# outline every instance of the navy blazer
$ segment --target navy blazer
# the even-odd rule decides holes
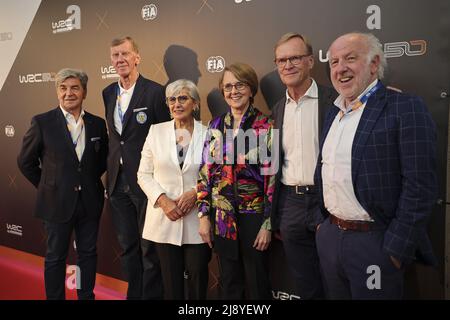
[[[95,218],[99,217],[102,211],[104,202],[104,189],[101,178],[106,168],[106,160],[108,149],[108,139],[106,125],[104,120],[85,111],[83,119],[85,132],[85,148],[81,159],[79,162],[63,111],[58,107],[50,111],[33,117],[31,122],[31,126],[23,138],[23,144],[17,160],[19,168],[23,174],[37,189],[37,198],[33,216],[52,222],[61,223],[69,221],[73,215],[80,193],[87,214],[91,217]]]
[[[383,250],[407,265],[416,259],[426,264],[436,265],[437,261],[432,251],[431,243],[426,230],[428,220],[437,198],[436,151],[436,130],[434,122],[422,99],[417,97],[387,89],[382,85],[368,101],[364,109],[353,140],[351,165],[353,186],[356,197],[361,205],[376,222],[387,227],[384,237]],[[326,136],[339,110],[335,105],[327,115],[320,144],[320,153],[314,179],[320,190],[322,209],[326,216],[328,212],[323,208],[322,179],[322,149]]]
[[[130,188],[134,195],[142,198],[146,197],[137,183],[137,173],[141,157],[141,152],[150,127],[150,125],[170,120],[169,110],[165,102],[165,96],[164,87],[157,83],[147,79],[139,75],[127,110],[124,116],[123,128],[121,136],[116,130],[114,124],[114,112],[116,105],[118,83],[114,82],[104,89],[102,94],[105,108],[105,113],[109,131],[109,150],[107,168],[108,185],[107,190],[110,195],[113,193],[119,170],[119,166],[120,156],[123,160],[123,169],[127,177]]]

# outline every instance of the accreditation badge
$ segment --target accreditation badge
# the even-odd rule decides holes
[[[139,124],[143,124],[146,123],[147,120],[147,116],[145,112],[141,111],[136,114],[136,120]]]

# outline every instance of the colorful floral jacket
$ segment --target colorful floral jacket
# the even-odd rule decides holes
[[[261,228],[271,230],[270,218],[272,198],[275,179],[270,167],[271,163],[270,158],[272,138],[272,120],[252,106],[249,106],[241,121],[239,132],[236,137],[233,133],[233,117],[230,111],[223,115],[212,120],[209,125],[207,136],[204,146],[197,187],[197,204],[200,212],[210,214],[210,218],[214,220],[214,235],[231,240],[237,240],[237,232],[236,213],[247,214],[264,214]]]

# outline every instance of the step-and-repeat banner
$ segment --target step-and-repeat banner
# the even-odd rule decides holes
[[[440,195],[431,219],[429,230],[440,264],[437,269],[414,265],[407,270],[406,295],[411,298],[443,298],[445,287],[445,211],[446,195],[448,114],[450,85],[450,8],[449,1],[398,0],[394,1],[368,0],[314,0],[141,0],[137,1],[77,0],[44,1],[36,0],[0,0],[0,129],[5,132],[0,135],[1,164],[0,171],[0,244],[44,256],[46,238],[41,221],[31,217],[37,190],[19,173],[16,160],[23,136],[29,126],[31,117],[57,106],[53,75],[61,68],[72,67],[83,69],[89,74],[88,95],[84,105],[88,111],[104,117],[101,90],[119,78],[110,64],[109,45],[114,37],[130,35],[139,43],[141,58],[140,73],[164,85],[182,77],[191,79],[198,85],[201,95],[201,120],[205,124],[213,117],[222,113],[227,109],[217,89],[220,73],[226,65],[239,61],[253,65],[260,80],[260,89],[254,104],[267,113],[284,92],[273,62],[273,47],[281,35],[289,31],[302,33],[310,39],[314,49],[315,64],[313,75],[317,82],[329,85],[326,52],[331,42],[339,35],[353,31],[372,32],[382,41],[388,61],[386,84],[423,97],[437,124],[439,137],[439,159]],[[119,257],[120,251],[111,223],[109,206],[105,205],[98,242],[98,273],[122,279]],[[271,249],[271,269],[274,299],[297,299],[284,258],[281,241],[274,240]],[[218,286],[217,262],[213,258],[211,265],[209,297],[216,297]],[[70,263],[74,263],[74,253],[71,247]]]

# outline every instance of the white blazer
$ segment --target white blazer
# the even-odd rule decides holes
[[[145,222],[142,238],[159,243],[169,243],[175,245],[204,243],[198,232],[199,226],[198,211],[196,205],[189,214],[175,221],[171,221],[157,205],[156,201],[160,195],[164,193],[171,199],[176,199],[183,193],[191,189],[196,189],[198,175],[207,128],[195,120],[193,133],[182,169],[180,167],[177,154],[174,120],[152,125],[147,136],[141,155],[141,160],[137,175],[138,183],[148,198]]]

